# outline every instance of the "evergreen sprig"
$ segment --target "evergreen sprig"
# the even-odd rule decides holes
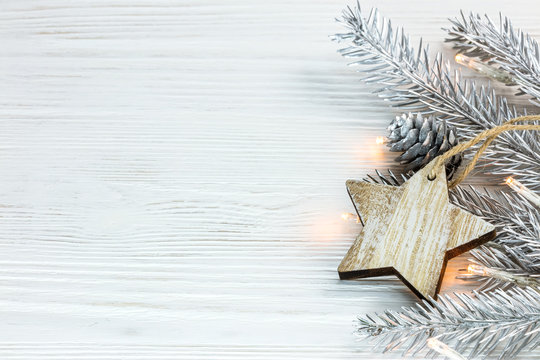
[[[540,344],[540,211],[518,194],[459,187],[449,194],[451,202],[481,217],[497,226],[498,236],[494,241],[472,251],[473,263],[479,266],[480,275],[468,276],[482,281],[480,288],[471,295],[455,294],[455,298],[444,295],[437,302],[430,300],[398,312],[388,310],[383,313],[359,318],[358,332],[363,336],[373,336],[379,349],[385,352],[399,348],[406,354],[414,354],[425,349],[427,338],[435,337],[471,357],[497,355],[500,359],[513,357],[525,349],[532,350]],[[362,65],[363,81],[380,84],[379,95],[405,110],[431,113],[459,128],[461,137],[466,139],[474,137],[478,132],[498,125],[519,115],[505,98],[497,96],[490,87],[476,87],[473,82],[462,79],[459,71],[453,71],[439,53],[431,63],[426,49],[420,44],[416,51],[402,28],[394,30],[389,20],[380,17],[376,8],[364,19],[359,6],[344,11],[342,20],[349,32],[334,36],[337,41],[349,41],[351,45],[339,51],[345,56],[355,58],[354,65]],[[530,94],[535,104],[539,98],[540,73],[538,43],[520,30],[515,30],[507,18],[501,19],[501,26],[497,29],[490,20],[471,15],[468,19],[462,14],[463,20],[451,20],[454,26],[449,32],[457,47],[466,54],[497,65],[513,77],[523,93]],[[540,133],[532,131],[505,133],[485,157],[493,166],[493,173],[513,175],[532,190],[540,190]],[[405,175],[395,176],[391,171],[387,177],[377,172],[377,176],[368,176],[368,181],[398,186],[409,178]]]
[[[500,15],[499,27],[486,15],[482,16],[471,13],[467,16],[461,11],[461,18],[449,19],[453,27],[445,29],[450,36],[446,41],[454,43],[454,47],[458,49],[466,55],[474,57],[478,57],[482,60],[498,66],[503,70],[509,73],[520,89],[519,95],[527,94],[532,97],[531,102],[540,107],[540,49],[537,41],[528,34],[519,29],[515,29],[509,19]]]
[[[513,276],[508,277],[500,276],[488,276],[480,277],[483,283],[479,290],[490,290],[496,287],[503,288],[507,286],[525,284],[532,285],[536,283],[540,286],[540,211],[517,193],[506,193],[499,191],[480,191],[472,187],[458,187],[449,193],[450,198],[453,203],[483,218],[497,227],[497,236],[494,241],[471,251],[477,263],[495,271],[503,271]]]
[[[488,356],[498,351],[498,359],[507,359],[516,355],[523,350],[531,350],[540,345],[540,304],[537,292],[531,289],[516,288],[508,291],[497,290],[491,293],[473,292],[473,296],[465,294],[454,294],[455,298],[445,295],[440,296],[438,302],[431,299],[413,307],[405,307],[399,312],[388,310],[380,314],[373,314],[358,318],[358,334],[362,337],[372,337],[376,342],[375,347],[383,352],[401,350],[404,356],[416,354],[426,349],[426,339],[433,337],[437,338],[461,353],[467,353],[470,358]]]
[[[502,97],[498,97],[490,87],[477,87],[474,82],[462,79],[459,70],[453,71],[439,52],[432,63],[426,49],[422,45],[421,39],[417,50],[412,46],[409,36],[399,27],[394,29],[388,19],[380,17],[377,9],[372,9],[368,17],[364,18],[359,5],[355,9],[349,8],[343,12],[342,23],[350,30],[346,33],[335,35],[334,39],[338,41],[348,41],[350,45],[340,50],[341,55],[356,59],[351,65],[362,65],[361,72],[365,74],[362,78],[365,82],[380,84],[379,95],[407,111],[420,111],[435,114],[458,128],[463,139],[472,138],[479,131],[499,125],[525,112],[519,112]],[[493,165],[491,173],[517,176],[527,186],[532,189],[540,189],[540,180],[537,175],[540,171],[540,135],[536,132],[508,132],[500,135],[495,144],[488,149],[484,156],[486,164]]]

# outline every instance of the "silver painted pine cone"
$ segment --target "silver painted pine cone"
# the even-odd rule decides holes
[[[388,145],[393,152],[404,152],[395,159],[402,164],[406,164],[406,171],[417,171],[436,157],[447,151],[458,143],[456,129],[450,126],[444,121],[438,121],[432,116],[424,117],[419,113],[415,116],[411,113],[398,116],[391,123],[388,128],[389,133],[388,138]],[[446,170],[448,178],[451,178],[461,163],[461,155],[456,155],[447,162]]]

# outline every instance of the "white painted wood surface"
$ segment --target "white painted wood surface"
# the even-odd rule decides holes
[[[281,0],[266,3],[243,0],[173,1],[29,1],[3,0],[0,4],[0,205],[0,359],[175,359],[374,358],[367,344],[357,342],[352,334],[356,314],[410,305],[417,299],[397,278],[340,282],[336,268],[359,231],[359,224],[342,222],[339,213],[354,211],[345,188],[345,179],[362,177],[374,168],[387,169],[394,155],[373,144],[396,111],[370,94],[327,37],[341,28],[332,21],[345,5],[345,1]],[[435,50],[443,48],[441,26],[461,8],[496,13],[500,10],[536,36],[540,36],[539,5],[531,1],[493,1],[483,4],[463,0],[435,3],[417,1],[377,3],[381,11],[416,37],[423,35]],[[450,262],[442,291],[466,291],[468,286],[453,278],[465,262],[463,257]],[[377,2],[364,2],[366,9]]]

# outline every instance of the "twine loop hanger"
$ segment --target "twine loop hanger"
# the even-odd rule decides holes
[[[504,132],[509,131],[527,130],[540,131],[540,125],[533,124],[517,125],[514,123],[540,120],[540,115],[529,115],[514,118],[500,125],[481,132],[474,138],[465,142],[458,144],[443,154],[434,159],[432,169],[428,176],[428,180],[434,180],[436,177],[436,170],[441,166],[443,166],[446,161],[454,156],[463,152],[485,139],[485,141],[478,149],[475,155],[463,170],[448,185],[449,190],[455,187],[464,180],[473,169],[482,154],[495,138]]]

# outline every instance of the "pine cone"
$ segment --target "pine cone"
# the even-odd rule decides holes
[[[431,161],[431,160],[447,151],[458,143],[457,134],[456,129],[448,125],[445,120],[437,121],[432,115],[425,119],[419,112],[415,117],[410,113],[397,116],[391,123],[388,128],[389,133],[388,138],[388,145],[392,152],[404,152],[394,160],[406,165],[406,171],[417,171]],[[451,178],[459,166],[462,159],[461,155],[456,155],[449,160],[446,167],[447,177]]]

